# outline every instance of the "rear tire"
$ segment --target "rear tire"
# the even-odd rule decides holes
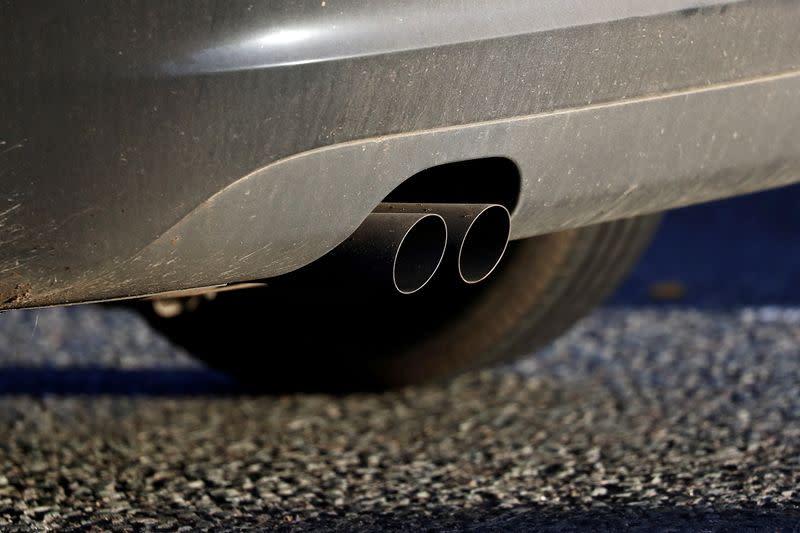
[[[156,315],[150,307],[144,308],[144,314],[157,329],[214,367],[228,372],[252,386],[269,391],[323,390],[337,392],[393,387],[441,379],[470,369],[511,359],[530,353],[551,341],[600,303],[619,284],[649,242],[660,217],[651,215],[560,232],[511,243],[506,257],[490,279],[476,287],[442,280],[414,295],[373,295],[350,288],[327,292],[295,286],[277,286],[225,293],[193,310],[168,319]]]

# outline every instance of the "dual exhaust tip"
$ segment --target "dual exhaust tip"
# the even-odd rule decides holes
[[[374,279],[384,285],[388,282],[398,293],[413,294],[428,284],[439,270],[449,271],[448,275],[455,274],[463,283],[474,284],[483,281],[494,271],[505,253],[510,233],[510,217],[507,208],[496,204],[437,204],[383,203],[370,215],[352,236],[331,253],[331,258],[352,273]]]

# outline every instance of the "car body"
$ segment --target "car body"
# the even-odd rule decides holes
[[[0,23],[3,74],[0,106],[0,308],[15,308],[129,297],[279,276],[313,262],[342,242],[393,189],[424,169],[459,161],[494,158],[512,162],[518,173],[512,211],[513,240],[790,183],[800,178],[800,3],[780,0],[663,0],[644,2],[555,0],[366,2],[353,0],[218,3],[183,0],[174,2],[3,2]]]

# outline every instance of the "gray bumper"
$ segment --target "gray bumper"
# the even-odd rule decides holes
[[[570,2],[512,2],[484,17],[473,15],[501,4],[473,1],[475,9],[463,9],[463,2],[444,2],[425,17],[425,1],[404,3],[415,31],[399,31],[397,9],[352,1],[331,2],[334,15],[298,5],[270,6],[231,2],[221,14],[204,2],[146,3],[125,7],[113,3],[12,7],[19,12],[0,21],[5,63],[0,114],[0,308],[105,299],[276,276],[310,263],[347,237],[381,199],[406,178],[429,166],[478,157],[506,157],[517,163],[523,181],[511,231],[519,238],[780,185],[800,179],[800,3],[775,0],[732,2],[657,1],[642,9],[611,1],[605,9],[576,7]],[[459,30],[436,32],[434,20]]]

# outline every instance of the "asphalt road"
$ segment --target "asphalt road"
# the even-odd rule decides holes
[[[6,313],[0,317],[0,530],[79,530],[264,529],[310,531],[492,531],[743,530],[800,531],[800,248],[793,245],[800,226],[800,188],[678,212],[670,216],[652,248],[632,277],[610,302],[548,348],[514,365],[465,376],[447,385],[410,389],[381,395],[260,397],[247,395],[228,379],[201,366],[149,330],[141,320],[125,310],[90,307]],[[678,302],[653,300],[652,284],[674,279],[686,292]]]

